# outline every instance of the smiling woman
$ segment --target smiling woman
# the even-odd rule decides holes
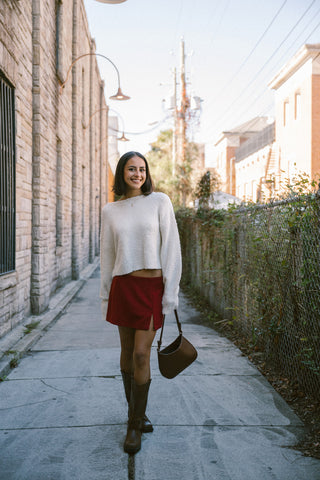
[[[141,186],[145,183],[146,179],[146,166],[144,160],[138,156],[133,156],[126,164],[124,170],[124,181],[126,185],[126,194],[123,199],[141,195]]]
[[[121,200],[138,195],[148,195],[154,190],[148,164],[144,156],[137,152],[130,151],[124,154],[120,159],[117,166],[113,190],[117,196],[121,196]]]
[[[179,285],[181,274],[181,256],[179,235],[172,205],[168,196],[163,193],[153,191],[153,185],[146,158],[138,152],[132,151],[121,156],[116,169],[114,190],[121,200],[105,205],[102,212],[101,237],[101,294],[103,319],[118,326],[121,346],[120,365],[126,397],[129,405],[129,415],[128,428],[124,448],[127,453],[135,453],[141,449],[141,432],[150,432],[154,429],[145,414],[149,389],[151,381],[150,362],[151,347],[157,330],[163,325],[163,315],[177,308]]]

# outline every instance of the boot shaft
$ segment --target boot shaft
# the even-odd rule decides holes
[[[122,370],[121,369],[121,373],[124,387],[126,399],[128,403],[129,404],[130,404],[131,392],[131,385],[133,377],[132,373],[126,372]]]
[[[138,385],[134,380],[132,380],[131,387],[131,398],[129,406],[129,421],[136,419],[142,420],[145,414],[148,398],[148,394],[151,382],[151,378],[148,382],[142,385]]]

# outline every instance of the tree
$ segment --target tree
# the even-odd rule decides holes
[[[219,179],[216,173],[213,173],[208,170],[200,179],[196,187],[195,192],[195,196],[199,201],[199,208],[209,208],[209,202],[212,197],[213,192],[216,191],[219,186]]]
[[[155,184],[156,190],[161,191],[169,195],[174,205],[178,206],[191,200],[196,185],[195,184],[193,173],[193,164],[199,153],[197,144],[193,142],[187,142],[186,149],[186,159],[183,165],[176,165],[176,174],[173,176],[172,147],[173,134],[172,130],[166,130],[160,132],[156,141],[151,144],[151,149],[147,154],[153,180]]]

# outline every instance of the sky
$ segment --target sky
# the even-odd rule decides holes
[[[200,122],[192,122],[188,139],[205,144],[206,166],[214,166],[214,144],[221,133],[260,115],[272,118],[274,114],[274,92],[268,88],[268,83],[287,61],[306,43],[320,43],[320,0],[193,0],[129,0],[120,4],[104,4],[94,0],[84,0],[91,34],[96,43],[96,52],[108,57],[118,68],[123,92],[132,98],[127,101],[108,100],[117,90],[116,70],[103,58],[97,58],[101,75],[105,82],[105,95],[112,115],[118,114],[120,128],[124,130],[131,142],[118,142],[120,155],[131,149],[146,154],[160,131],[172,128],[173,123],[170,99],[173,94],[173,68],[177,68],[178,94],[180,90],[180,46],[182,37],[185,43],[187,92],[190,97],[201,97],[201,111],[196,110]]]

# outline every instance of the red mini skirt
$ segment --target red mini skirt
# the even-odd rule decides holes
[[[151,318],[153,315],[153,327],[155,331],[162,326],[163,319],[162,310],[162,300],[164,288],[163,281],[163,277],[139,277],[128,274],[129,275],[115,276],[112,281],[109,297],[107,315],[106,320],[111,323],[120,326],[128,327],[141,330],[149,330]]]

